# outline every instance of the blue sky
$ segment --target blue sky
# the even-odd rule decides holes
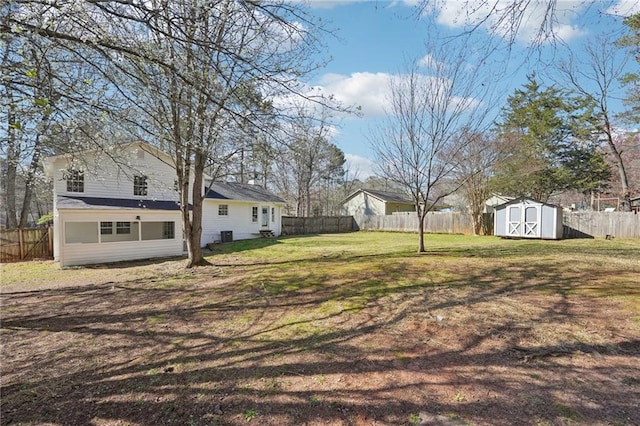
[[[377,126],[384,114],[390,76],[402,73],[409,61],[426,57],[425,40],[434,36],[426,22],[434,18],[438,34],[451,35],[459,34],[463,28],[462,16],[469,16],[467,4],[478,4],[472,0],[431,0],[431,4],[441,4],[441,9],[426,11],[423,17],[418,14],[415,0],[401,1],[334,1],[310,0],[311,12],[326,22],[328,27],[336,30],[333,37],[327,37],[326,42],[332,61],[314,77],[310,83],[335,96],[345,104],[358,105],[362,108],[362,117],[343,117],[333,136],[333,142],[345,152],[352,172],[357,171],[361,180],[372,174],[374,156],[367,139],[371,128]],[[622,29],[622,16],[640,12],[640,0],[614,0],[590,2],[582,0],[558,0],[556,30],[558,35],[567,45],[544,45],[532,52],[528,43],[534,30],[539,27],[540,17],[539,10],[532,9],[523,23],[511,50],[504,49],[492,56],[492,61],[503,77],[497,84],[499,104],[525,83],[528,74],[536,72],[540,80],[546,81],[553,77],[549,64],[566,57],[568,47],[580,58],[583,43],[601,32],[608,32]],[[487,26],[480,26],[474,34],[474,43],[489,43]],[[490,0],[499,6],[512,0]],[[613,107],[620,110],[621,104],[614,100]],[[630,61],[629,68],[638,65]],[[614,95],[623,96],[621,90]]]

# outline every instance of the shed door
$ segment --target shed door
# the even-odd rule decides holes
[[[539,205],[523,204],[521,205],[516,205],[508,206],[507,235],[512,236],[535,238],[540,238],[540,222],[541,206]]]
[[[523,229],[525,237],[540,237],[540,218],[541,206],[535,205],[526,205],[524,209],[524,225]]]
[[[507,236],[522,236],[522,205],[513,205],[507,207]]]

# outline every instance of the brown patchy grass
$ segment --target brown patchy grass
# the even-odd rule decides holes
[[[273,425],[544,424],[640,424],[640,366],[640,240],[513,241],[484,237],[427,235],[427,254],[414,254],[415,234],[361,233],[239,242],[221,245],[208,259],[213,265],[184,271],[182,259],[62,269],[50,262],[3,265],[1,287],[1,424],[185,425]]]

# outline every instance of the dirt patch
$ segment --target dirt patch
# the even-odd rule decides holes
[[[589,259],[573,265],[563,276],[548,258],[537,274],[517,261],[497,265],[480,258],[446,259],[422,256],[382,261],[373,257],[364,269],[351,271],[353,259],[332,259],[330,264],[309,265],[283,264],[265,273],[265,267],[236,261],[184,272],[177,261],[155,268],[149,265],[121,266],[128,269],[82,269],[81,282],[30,287],[28,292],[2,293],[2,395],[1,424],[126,425],[178,424],[183,425],[411,425],[611,424],[640,425],[640,330],[635,289],[628,298],[599,295],[613,271],[600,264],[594,270]]]

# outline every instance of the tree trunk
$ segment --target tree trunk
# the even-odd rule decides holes
[[[5,185],[5,197],[7,221],[7,225],[8,229],[14,229],[18,227],[16,208],[16,188],[17,166],[19,160],[18,155],[18,148],[16,145],[16,130],[14,127],[14,116],[12,96],[11,92],[7,89],[9,107],[9,111],[7,115],[8,143],[7,151]]]
[[[307,217],[311,216],[311,198],[310,194],[311,190],[310,189],[310,185],[307,185],[305,189],[305,209],[306,215]]]
[[[424,239],[424,223],[426,215],[425,208],[423,207],[421,208],[418,204],[418,209],[417,207],[419,221],[418,228],[419,240],[418,249],[418,253],[422,253],[425,252]]]
[[[605,129],[606,139],[617,168],[620,177],[621,187],[621,211],[627,212],[631,211],[630,196],[628,178],[622,157],[614,142],[610,124],[606,115],[605,116]]]
[[[34,182],[36,173],[40,162],[41,147],[40,147],[42,135],[38,135],[36,138],[34,150],[25,181],[25,191],[20,218],[19,227],[24,229],[28,224],[29,214],[31,211],[31,204],[35,182]],[[47,118],[43,118],[43,127],[46,128]]]
[[[194,164],[194,180],[192,190],[193,206],[189,228],[190,231],[187,240],[188,258],[187,268],[205,264],[201,246],[202,221],[203,196],[202,191],[205,161],[204,157],[200,152],[196,152]],[[188,213],[188,205],[187,207],[187,215]]]
[[[18,224],[16,210],[16,184],[17,168],[14,160],[11,155],[7,157],[6,174],[6,184],[5,189],[6,205],[7,225],[8,229],[14,229],[18,227]]]
[[[482,213],[479,213],[475,210],[472,214],[473,225],[474,229],[474,235],[481,235],[482,231],[483,220]]]

